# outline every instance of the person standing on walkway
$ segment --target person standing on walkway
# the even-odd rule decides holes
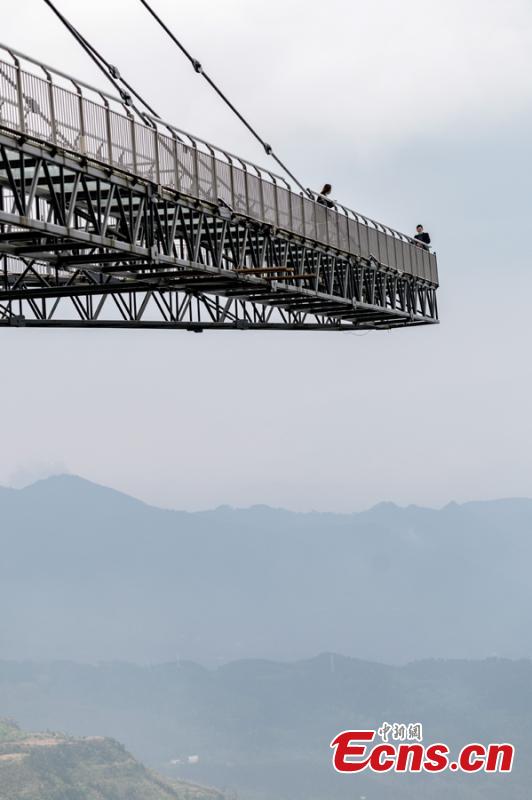
[[[424,226],[420,224],[416,226],[416,235],[413,237],[420,242],[424,249],[428,250],[431,243],[431,239],[429,233],[424,231]]]

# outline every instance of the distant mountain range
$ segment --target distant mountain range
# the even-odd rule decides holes
[[[382,504],[362,514],[295,513],[261,506],[239,511],[225,507],[200,514],[161,510],[79,478],[64,476],[42,481],[22,490],[0,489],[0,714],[16,718],[31,730],[64,730],[68,735],[110,737],[124,743],[134,755],[171,778],[218,786],[229,797],[234,789],[242,800],[383,800],[529,800],[532,781],[532,662],[526,659],[532,652],[532,501],[524,499],[450,505],[440,510]],[[511,776],[373,777],[367,774],[353,781],[332,772],[328,743],[343,727],[379,725],[384,721],[423,722],[426,737],[458,747],[470,741],[512,741],[518,748],[516,767]],[[95,776],[100,775],[97,754],[86,752]],[[64,762],[61,748],[45,751]],[[78,800],[67,787],[61,800]],[[117,792],[109,800],[130,798]]]
[[[169,778],[220,787],[226,797],[247,800],[417,800],[529,800],[532,777],[532,661],[427,661],[396,668],[326,653],[310,660],[288,663],[241,661],[211,670],[189,662],[143,667],[121,663],[92,666],[62,662],[50,664],[0,662],[0,713],[19,719],[26,729],[59,730],[78,736],[108,736],[123,742],[133,755]],[[384,722],[422,722],[425,743],[444,741],[456,752],[466,743],[512,742],[516,748],[515,769],[510,775],[394,775],[335,775],[331,763],[330,740],[342,730],[380,726]],[[102,753],[87,752],[85,771],[76,773],[97,782],[102,774]],[[31,794],[5,798],[2,792],[2,766],[0,761],[0,800],[34,800]],[[134,800],[135,794],[101,795],[97,800]],[[35,800],[79,800],[77,795],[46,795]],[[123,763],[113,778],[132,776]],[[122,763],[124,754],[111,758],[112,747],[104,758]],[[57,759],[57,770],[65,759]]]
[[[22,490],[0,489],[0,657],[8,659],[69,659],[87,662],[115,659],[149,663],[190,659],[213,665],[241,658],[300,659],[321,651],[335,651],[365,659],[398,663],[430,657],[444,658],[525,657],[532,655],[532,500],[522,499],[452,504],[440,510],[382,504],[366,512],[350,514],[296,513],[265,507],[237,510],[225,507],[200,514],[162,510],[76,477],[62,476],[41,481]]]

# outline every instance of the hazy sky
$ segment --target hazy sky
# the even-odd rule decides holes
[[[532,94],[532,3],[528,0],[373,0],[372,4],[345,0],[201,1],[152,0],[196,56],[308,186],[331,181],[336,196],[348,205],[410,233],[420,221],[430,230],[439,256],[441,326],[411,330],[362,334],[216,332],[199,335],[179,332],[1,330],[0,339],[2,365],[0,483],[18,485],[57,471],[69,471],[132,493],[153,503],[186,509],[264,503],[299,509],[358,510],[381,500],[436,505],[455,500],[532,494],[530,322],[532,290],[530,247]],[[159,31],[137,0],[57,0],[59,6],[163,115],[182,127],[249,157],[262,159],[250,138]],[[2,20],[2,41],[101,86],[104,80],[40,0],[19,0]]]

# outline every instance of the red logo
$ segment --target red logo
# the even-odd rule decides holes
[[[377,731],[373,730],[341,731],[332,741],[330,747],[334,749],[333,762],[335,770],[341,773],[357,773],[368,769],[378,774],[393,771],[399,773],[438,773],[448,770],[454,772],[473,773],[482,771],[486,773],[508,773],[512,770],[515,753],[514,745],[507,743],[491,743],[487,745],[473,743],[463,747],[455,761],[451,756],[451,749],[444,743],[423,744],[422,741],[390,742],[386,736],[386,740],[373,744]],[[382,740],[385,726],[378,730]]]

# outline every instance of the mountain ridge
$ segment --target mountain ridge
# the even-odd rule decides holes
[[[532,500],[508,500],[447,506],[439,510],[381,504],[372,510],[350,514],[300,513],[260,507],[189,512],[155,508],[113,490],[71,476],[41,481],[29,488],[0,494],[0,590],[2,656],[13,659],[64,659],[84,662],[114,660],[164,662],[181,658],[213,665],[248,657],[283,660],[307,657],[318,651],[340,652],[372,661],[398,664],[429,657],[480,658],[494,655],[515,658],[532,656],[532,593],[527,566],[532,559]],[[497,592],[501,574],[513,575],[503,595]],[[471,627],[465,609],[476,608],[475,626]]]
[[[239,506],[221,505],[216,507],[192,511],[185,509],[162,506],[142,500],[134,495],[73,473],[59,473],[32,482],[22,487],[15,487],[0,485],[0,495],[3,493],[16,495],[39,496],[44,489],[75,487],[119,497],[156,511],[169,512],[181,514],[209,514],[221,512],[229,512],[270,511],[296,515],[337,516],[346,517],[392,511],[406,512],[410,511],[431,512],[437,513],[446,510],[494,506],[515,503],[519,503],[532,507],[532,497],[515,496],[465,501],[461,503],[452,500],[440,507],[423,506],[416,503],[400,505],[392,501],[380,501],[369,508],[345,512],[330,510],[314,510],[298,511],[280,506],[272,506],[260,503],[255,503],[248,506]]]

